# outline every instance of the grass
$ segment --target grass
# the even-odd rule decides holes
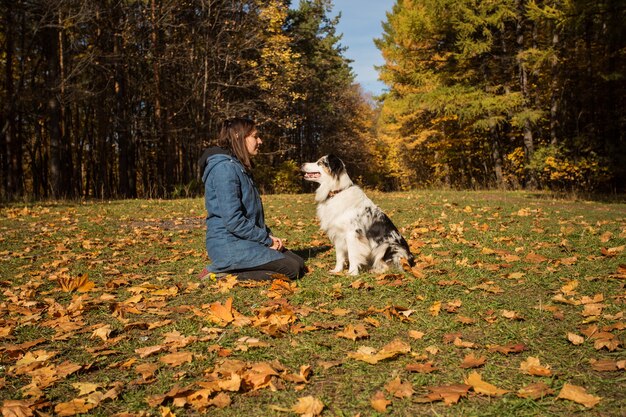
[[[267,220],[275,235],[285,238],[288,247],[305,256],[310,272],[287,291],[277,294],[271,284],[223,286],[196,277],[208,260],[204,248],[204,211],[202,199],[38,204],[5,207],[0,210],[0,406],[6,415],[17,406],[50,415],[166,415],[168,409],[177,415],[254,416],[299,415],[292,408],[299,398],[311,396],[324,402],[323,416],[528,416],[577,415],[614,416],[626,414],[624,359],[624,322],[625,284],[626,204],[615,200],[605,202],[553,198],[549,195],[517,192],[416,191],[403,193],[370,193],[371,198],[387,212],[406,237],[418,259],[419,270],[377,275],[362,272],[358,277],[328,274],[334,263],[334,251],[318,228],[312,194],[264,196]],[[281,375],[264,375],[268,386],[227,391],[229,404],[199,406],[190,399],[224,375],[221,367],[225,360],[251,366],[268,363]],[[485,381],[509,392],[502,395],[485,395],[472,390],[452,405],[426,400],[430,388],[462,383],[474,371]],[[396,339],[408,345],[411,351],[371,364],[347,356],[364,346],[379,350]],[[243,324],[212,321],[210,310],[231,298],[233,309],[252,321]],[[557,397],[565,384],[575,385],[602,399],[593,407]],[[554,392],[536,400],[518,397],[517,390],[540,381]],[[548,377],[524,374],[519,366],[531,356],[550,368]],[[369,336],[356,340],[338,337],[337,332],[363,324]],[[413,387],[413,395],[394,396],[389,384],[397,378]],[[459,366],[469,353],[485,359],[484,366],[467,369]],[[59,283],[83,278],[94,286],[65,291]],[[385,411],[375,411],[370,402],[379,390],[389,403]],[[411,372],[406,366],[430,362],[437,370],[430,373]],[[190,352],[189,361],[164,363],[169,354]],[[600,371],[593,368],[592,360],[605,360],[617,370]],[[495,348],[522,343],[524,351],[501,353]],[[304,384],[284,376],[298,374],[310,365]],[[215,399],[222,389],[203,390],[206,400]],[[584,337],[578,346],[567,339],[569,332]],[[143,357],[141,349],[160,345],[158,352]],[[172,393],[173,388],[189,389],[186,395]],[[423,332],[422,338],[411,337],[409,331]],[[596,345],[600,339],[612,342],[610,346]],[[584,334],[592,326],[597,326],[595,333]],[[142,377],[142,368],[153,369]]]

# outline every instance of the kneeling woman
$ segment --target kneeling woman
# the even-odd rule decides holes
[[[292,279],[300,278],[306,272],[303,259],[285,248],[281,239],[272,235],[270,229],[266,226],[261,198],[251,176],[251,157],[256,156],[262,142],[253,121],[241,117],[225,121],[220,133],[217,146],[207,149],[204,153],[200,161],[205,189],[205,205],[208,214],[206,220],[206,247],[211,264],[204,269],[202,276],[211,273],[226,273],[233,274],[244,280],[259,280],[270,279],[273,274],[282,274]]]

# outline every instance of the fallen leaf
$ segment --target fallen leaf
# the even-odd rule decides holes
[[[85,395],[94,392],[99,388],[100,388],[100,384],[90,383],[73,383],[72,385],[75,389],[79,390],[78,396],[80,397]]]
[[[588,408],[592,408],[600,402],[602,398],[597,396],[592,395],[586,392],[586,389],[582,387],[566,383],[565,383],[558,395],[557,398],[562,399],[566,399],[583,405]]]
[[[186,363],[192,362],[193,356],[192,352],[182,351],[181,352],[177,352],[162,356],[159,359],[159,361],[174,367],[182,365]]]
[[[461,397],[467,396],[468,392],[472,387],[468,385],[460,384],[449,385],[432,387],[426,387],[430,392],[427,397],[429,401],[439,401],[443,400],[446,405],[449,405],[457,403]]]
[[[466,356],[460,366],[460,367],[464,369],[481,367],[485,364],[486,360],[487,359],[483,356],[477,357],[472,353],[471,353]]]
[[[425,334],[425,333],[420,331],[414,330],[409,330],[408,334],[409,336],[410,337],[417,340],[422,339]]]
[[[375,364],[382,360],[395,357],[401,354],[408,353],[411,349],[409,345],[399,340],[395,340],[386,345],[378,351],[373,348],[365,346],[360,347],[356,352],[349,352],[348,357],[366,362],[366,363]]]
[[[522,398],[526,398],[535,400],[550,395],[554,394],[554,390],[550,389],[544,382],[539,382],[537,383],[531,384],[518,390],[517,393],[518,397]]]
[[[572,344],[576,345],[580,345],[584,343],[585,339],[581,336],[574,333],[568,332],[567,337],[567,338]]]
[[[381,391],[377,391],[374,395],[370,400],[370,405],[371,403],[372,408],[379,412],[386,412],[387,410],[387,406],[392,403],[391,402],[391,401],[386,399],[385,394]]]
[[[500,396],[509,392],[508,390],[501,389],[493,385],[482,380],[482,378],[477,372],[473,372],[464,380],[465,384],[469,385],[473,388],[476,393],[483,394],[491,396]]]
[[[416,372],[426,374],[428,374],[439,370],[439,368],[435,367],[433,364],[433,362],[429,361],[430,362],[411,364],[407,364],[405,368],[407,371],[412,372]]]
[[[303,417],[312,417],[319,416],[324,408],[324,405],[322,401],[312,396],[305,397],[299,398],[297,403],[291,408],[292,411],[299,414]]]
[[[397,398],[406,398],[411,397],[414,393],[413,387],[409,381],[402,382],[399,376],[385,385],[385,389],[392,395]]]
[[[26,401],[20,400],[4,400],[2,405],[0,408],[3,417],[30,417],[34,415],[30,407],[30,403]]]
[[[341,337],[355,341],[358,339],[366,338],[370,336],[363,324],[357,324],[356,326],[350,325],[346,326],[343,331],[337,333],[336,336]]]
[[[529,357],[525,361],[520,362],[520,369],[523,373],[535,376],[548,376],[552,375],[552,373],[549,366],[541,366],[539,358],[535,357]]]

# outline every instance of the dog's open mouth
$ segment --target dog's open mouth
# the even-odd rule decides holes
[[[320,178],[321,176],[320,172],[305,172],[304,174],[304,178],[307,179],[313,179]]]

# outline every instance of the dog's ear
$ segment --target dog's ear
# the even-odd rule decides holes
[[[343,162],[340,158],[333,154],[329,154],[327,157],[328,162],[331,172],[337,175],[339,175],[345,171],[345,166]]]

